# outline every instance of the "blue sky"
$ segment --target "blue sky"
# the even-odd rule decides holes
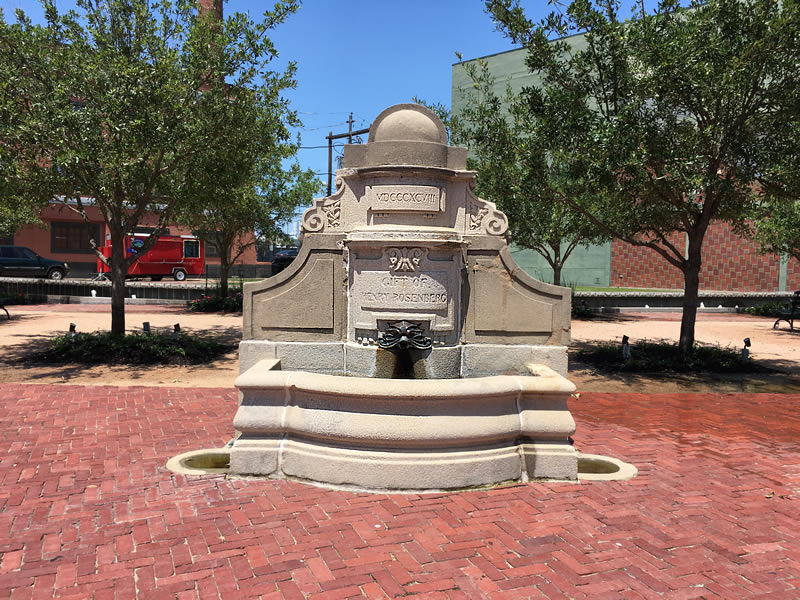
[[[281,55],[278,66],[289,60],[298,62],[297,89],[287,94],[305,125],[300,132],[303,147],[325,146],[328,132],[346,132],[348,114],[353,113],[354,129],[366,128],[383,109],[396,103],[409,102],[414,97],[450,105],[451,67],[458,51],[466,60],[512,49],[514,45],[499,32],[484,11],[484,0],[306,0],[298,12],[274,32],[272,38]],[[327,168],[327,148],[301,149],[298,157],[302,167],[314,169],[324,181]],[[6,20],[12,20],[14,9],[21,8],[35,21],[41,21],[41,5],[35,0],[0,0]],[[260,14],[269,3],[252,0],[231,0],[225,4],[225,14],[238,11]],[[524,0],[528,18],[538,20],[550,11],[547,0]],[[74,7],[73,0],[56,0],[61,11]]]

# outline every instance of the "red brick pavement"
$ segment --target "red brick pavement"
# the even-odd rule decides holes
[[[230,438],[236,391],[228,389],[123,388],[46,385],[6,385],[0,391],[0,598],[380,598],[406,596],[426,598],[800,598],[800,395],[698,395],[584,394],[570,404],[578,425],[575,444],[583,451],[612,455],[635,464],[641,473],[632,481],[572,484],[540,483],[453,494],[407,495],[363,494],[326,490],[286,481],[226,480],[223,476],[185,477],[169,473],[163,466],[168,457],[190,449],[222,446]]]

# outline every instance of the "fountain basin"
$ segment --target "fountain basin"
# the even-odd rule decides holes
[[[403,380],[341,376],[299,371],[279,371],[275,360],[263,360],[237,378],[241,401],[233,423],[239,434],[231,449],[230,473],[299,479],[332,485],[374,489],[403,490],[450,489],[533,479],[577,480],[577,455],[569,441],[576,428],[566,402],[575,385],[548,367],[528,364],[529,376],[501,375],[463,379]]]

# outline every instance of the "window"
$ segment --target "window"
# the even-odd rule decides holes
[[[155,227],[143,226],[138,226],[133,229],[133,234],[151,234],[155,233],[156,229]],[[170,228],[165,228],[161,230],[160,235],[170,235]]]
[[[218,257],[219,253],[216,244],[212,241],[207,239],[205,243],[205,253],[207,257]]]
[[[200,247],[199,241],[195,240],[184,240],[183,247],[183,254],[184,258],[200,258]]]
[[[92,253],[93,251],[89,241],[90,236],[94,238],[98,245],[102,245],[102,241],[98,238],[100,229],[98,224],[90,224],[75,222],[51,222],[51,252],[80,253]]]
[[[7,237],[0,237],[0,245],[13,245],[13,236],[9,236]]]

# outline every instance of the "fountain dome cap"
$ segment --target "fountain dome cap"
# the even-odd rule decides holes
[[[382,111],[371,125],[367,144],[349,144],[344,146],[343,167],[348,168],[391,166],[408,166],[446,168],[453,170],[466,170],[466,148],[449,147],[447,132],[440,118],[430,108],[409,102],[392,106]]]
[[[414,141],[435,143],[447,145],[447,135],[444,125],[436,114],[426,107],[416,104],[398,104],[386,109],[378,116],[370,127],[369,142],[408,141]]]

